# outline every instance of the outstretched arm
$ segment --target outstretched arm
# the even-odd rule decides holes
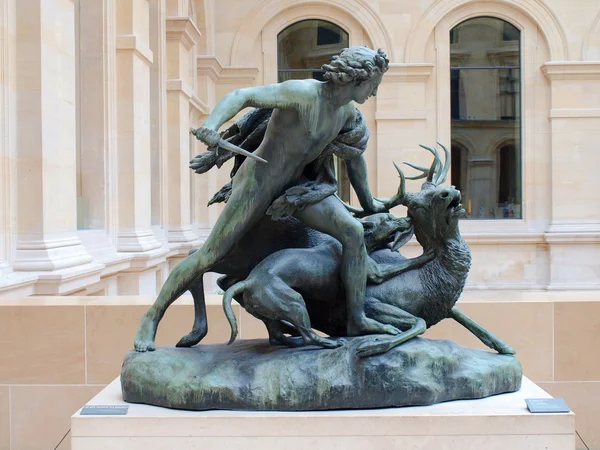
[[[272,108],[283,108],[298,107],[303,104],[308,103],[312,103],[312,96],[316,91],[312,83],[307,83],[306,80],[291,80],[281,83],[240,89],[233,91],[222,98],[208,118],[202,128],[208,129],[216,131],[226,122],[236,115],[238,112],[247,107]]]

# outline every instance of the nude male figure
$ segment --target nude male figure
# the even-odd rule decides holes
[[[278,84],[236,90],[225,96],[217,105],[203,126],[194,132],[195,136],[210,147],[217,145],[220,139],[218,129],[245,107],[274,108],[262,142],[254,154],[267,160],[267,164],[247,158],[239,168],[233,180],[231,196],[202,248],[181,261],[172,271],[154,303],[143,317],[135,341],[136,351],[152,351],[158,325],[169,305],[191,287],[195,281],[213,266],[230,251],[235,242],[239,241],[265,213],[274,200],[300,181],[305,167],[319,157],[325,148],[342,131],[351,127],[355,119],[355,107],[353,102],[364,103],[370,96],[374,96],[388,66],[387,58],[381,50],[376,52],[365,47],[355,47],[345,50],[328,65],[324,65],[326,81],[309,80],[292,80]],[[398,334],[400,330],[366,317],[364,310],[364,302],[367,274],[367,259],[362,226],[348,211],[335,195],[330,196],[294,212],[294,216],[308,226],[336,238],[342,245],[341,277],[348,301],[348,336],[378,333]],[[346,160],[350,180],[365,211],[371,213],[386,211],[386,206],[373,198],[366,182],[366,164],[361,154]]]

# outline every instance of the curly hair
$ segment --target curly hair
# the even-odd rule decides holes
[[[344,84],[352,82],[357,85],[371,78],[377,73],[385,73],[389,67],[389,61],[385,53],[382,49],[378,49],[377,52],[366,47],[354,47],[343,49],[339,56],[333,56],[331,63],[323,65],[322,68],[325,72],[323,76],[325,80],[331,81],[335,83]]]

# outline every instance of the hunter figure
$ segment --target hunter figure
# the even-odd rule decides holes
[[[323,66],[325,82],[310,79],[287,81],[283,83],[242,89],[231,92],[220,101],[203,126],[193,131],[194,135],[209,147],[217,147],[220,141],[219,128],[245,107],[273,108],[264,137],[254,154],[267,160],[266,164],[247,157],[235,174],[227,203],[203,246],[178,264],[171,273],[154,303],[144,315],[135,339],[135,350],[154,351],[157,327],[167,308],[199,278],[228,253],[266,213],[273,216],[292,215],[311,228],[329,234],[342,244],[341,280],[346,293],[348,308],[347,328],[349,336],[381,333],[398,334],[397,328],[366,317],[364,303],[369,262],[365,247],[362,226],[334,194],[337,186],[330,170],[331,155],[336,154],[345,160],[350,181],[365,212],[374,213],[386,211],[389,206],[374,199],[368,187],[366,165],[362,153],[366,147],[368,132],[354,102],[362,104],[371,96],[375,96],[383,75],[388,70],[388,61],[383,50],[374,51],[365,47],[352,47],[333,58],[331,63]],[[333,145],[339,134],[352,134],[360,125],[364,131],[355,145]],[[327,148],[331,153],[324,159]]]

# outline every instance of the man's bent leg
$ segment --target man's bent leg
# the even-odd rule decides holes
[[[205,271],[213,264],[207,256],[205,252],[201,249],[177,264],[167,279],[154,303],[143,316],[134,343],[135,350],[142,352],[155,350],[155,338],[158,325],[167,309],[175,300],[185,292],[198,276],[202,276]]]
[[[242,238],[245,234],[265,212],[269,199],[265,200],[259,190],[239,189],[234,191],[203,246],[176,265],[163,286],[155,302],[143,316],[134,343],[135,349],[140,352],[151,351],[155,349],[155,336],[159,323],[169,306],[180,296],[190,288],[191,284],[211,268],[229,252],[235,242]]]
[[[319,202],[295,213],[295,217],[313,229],[326,233],[340,241],[342,245],[341,278],[345,289],[348,308],[347,335],[352,336],[378,333],[397,334],[401,332],[394,327],[381,323],[366,317],[364,310],[364,303],[367,274],[367,255],[364,243],[364,231],[360,222],[351,215],[337,197],[331,196]]]

